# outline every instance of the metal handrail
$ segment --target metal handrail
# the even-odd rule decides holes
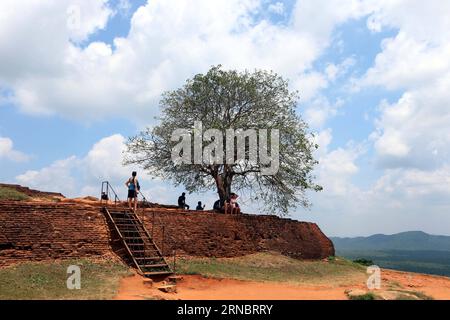
[[[120,237],[123,238],[121,234],[107,208],[108,202],[111,198],[111,196],[114,196],[114,204],[116,205],[121,202],[117,194],[111,185],[108,181],[103,181],[101,189],[101,204],[105,201],[104,208],[109,218],[113,223]],[[141,204],[142,214],[142,219],[139,219],[138,212],[134,212],[138,221],[140,220],[143,229],[149,238],[151,236],[145,227],[145,207],[150,207],[150,203],[142,193],[140,190],[137,190],[137,195],[139,199],[139,194],[142,198]],[[165,229],[164,225],[160,224],[162,227],[162,238],[161,251],[158,247],[154,241],[153,235],[153,231],[155,223],[155,217],[153,212],[151,240],[154,244],[156,248],[160,253],[162,258],[166,264],[170,267],[164,255],[165,250]],[[134,257],[130,251],[126,243],[125,244],[126,249],[133,259],[134,263],[139,267]],[[174,249],[173,254],[174,254],[173,261],[173,268],[176,269],[176,252]],[[139,200],[138,203],[139,206]]]
[[[137,191],[138,196],[139,198],[139,194],[142,198],[142,202],[141,200],[142,205],[141,207],[142,217],[142,221],[145,225],[145,204],[149,204],[149,203],[146,198],[140,190]],[[137,199],[138,203],[138,207],[139,205],[139,199]]]
[[[151,238],[154,239],[154,226],[157,225],[161,226],[162,231],[161,248],[161,252],[164,256],[165,248],[165,228],[164,224],[160,223],[156,223],[155,214],[153,210],[152,213],[152,218],[151,223],[152,227],[151,232]],[[138,194],[142,197],[141,205],[141,209],[142,221],[145,226],[145,216],[146,218],[145,211],[146,206],[147,204],[150,209],[150,203],[143,194],[140,190],[138,190]],[[139,202],[138,200],[138,204],[139,206]]]
[[[114,205],[117,205],[117,203],[120,203],[120,199],[115,191],[109,182],[110,181],[103,181],[102,184],[101,191],[101,195],[100,199],[102,204],[104,200],[105,201],[107,205],[109,200],[110,200],[112,195],[114,195]]]

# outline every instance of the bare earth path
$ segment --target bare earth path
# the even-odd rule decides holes
[[[315,286],[309,285],[301,285],[278,282],[243,281],[231,279],[224,279],[206,278],[196,275],[184,275],[182,281],[177,284],[177,293],[163,293],[157,289],[158,282],[151,287],[144,285],[142,276],[137,275],[122,279],[117,299],[122,300],[145,299],[182,299],[204,300],[223,299],[250,300],[254,299],[313,300],[342,300],[347,299],[345,291],[349,289],[366,289],[364,282],[344,286],[322,285]],[[435,299],[450,300],[450,278],[388,270],[382,270],[382,289],[394,286],[405,290],[422,292]]]

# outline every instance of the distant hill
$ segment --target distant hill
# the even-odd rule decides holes
[[[378,234],[367,237],[344,238],[336,237],[332,237],[330,238],[334,244],[337,251],[346,250],[405,250],[424,251],[428,250],[439,251],[450,251],[450,236],[445,236],[431,235],[421,231],[411,231],[390,235]]]
[[[412,231],[389,235],[378,234],[367,237],[343,238],[335,237],[331,237],[335,247],[336,255],[344,257],[352,260],[359,259],[366,259],[381,267],[407,271],[450,276],[450,236],[442,236],[432,235],[419,231]]]

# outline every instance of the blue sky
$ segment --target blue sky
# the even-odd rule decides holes
[[[60,191],[68,196],[97,195],[100,180],[111,180],[124,195],[122,184],[132,168],[121,167],[121,153],[126,138],[155,123],[161,92],[179,87],[188,78],[216,64],[239,70],[256,68],[271,69],[290,80],[291,88],[301,92],[298,111],[308,123],[320,146],[316,156],[320,162],[314,173],[325,191],[309,195],[314,206],[309,210],[299,208],[290,215],[296,219],[316,222],[328,235],[349,236],[419,230],[437,234],[450,234],[450,170],[449,153],[450,95],[446,89],[450,83],[448,1],[432,0],[425,6],[422,1],[368,1],[364,0],[322,1],[303,0],[293,1],[243,0],[219,1],[148,1],[103,0],[51,1],[46,5],[32,2],[7,0],[0,5],[0,100],[0,181],[22,184],[39,189]],[[151,201],[173,203],[182,188],[175,188],[167,181],[154,180],[147,174],[140,178]],[[215,198],[214,191],[203,195],[190,195],[191,205],[201,198],[209,207]],[[244,210],[256,212],[255,205],[243,199]]]

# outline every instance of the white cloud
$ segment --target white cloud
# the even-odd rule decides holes
[[[448,58],[450,54],[450,44],[448,40],[438,45],[432,45],[425,41],[416,38],[416,35],[408,34],[402,30],[393,38],[385,39],[382,44],[382,52],[376,58],[374,66],[368,70],[364,80],[365,84],[374,85],[382,85],[389,89],[416,89],[435,80],[450,70],[450,62]]]
[[[69,196],[74,196],[81,195],[80,191],[84,192],[88,191],[91,192],[95,191],[94,196],[99,192],[100,182],[108,180],[113,183],[122,185],[132,170],[122,166],[122,152],[125,148],[124,144],[125,138],[117,134],[102,139],[93,146],[86,156],[82,157],[72,156],[62,160],[55,161],[50,165],[39,170],[30,170],[16,177],[17,182],[21,184],[42,190],[57,191]]]
[[[14,149],[14,145],[12,140],[9,138],[0,136],[0,160],[2,159],[6,159],[17,162],[23,162],[29,160],[29,156],[21,152]]]
[[[20,175],[16,176],[16,182],[22,185],[45,191],[59,192],[69,197],[77,197],[90,195],[99,197],[102,181],[109,181],[121,200],[126,198],[126,191],[125,182],[131,175],[131,171],[137,171],[142,191],[148,201],[166,204],[176,204],[177,197],[182,192],[182,188],[169,187],[169,184],[153,177],[149,173],[132,166],[122,166],[122,158],[125,147],[125,138],[118,133],[104,138],[95,143],[85,156],[72,156],[65,159],[55,161],[49,165],[38,170],[29,170]],[[209,209],[217,198],[212,191],[207,193],[188,195],[189,203],[192,207],[200,199]]]
[[[358,152],[350,148],[344,149],[340,148],[321,156],[321,163],[317,171],[319,182],[324,186],[324,191],[310,195],[314,205],[310,213],[300,210],[294,215],[304,220],[312,220],[318,223],[327,235],[350,236],[369,235],[377,233],[394,233],[413,230],[421,230],[434,234],[449,234],[450,217],[447,213],[450,209],[450,204],[447,200],[450,196],[450,167],[446,166],[432,171],[409,168],[387,170],[372,183],[368,184],[364,187],[359,186],[353,181],[360,179],[367,180],[367,175],[361,176],[357,173],[359,169],[355,163],[358,159]]]
[[[289,22],[285,24],[276,24],[264,19],[255,20],[256,13],[263,9],[262,1],[198,1],[194,2],[152,0],[133,14],[130,32],[126,38],[116,38],[112,46],[100,42],[88,44],[85,48],[74,45],[105,26],[111,11],[106,1],[79,1],[88,14],[86,23],[77,32],[67,29],[67,5],[77,1],[30,2],[5,0],[0,6],[0,87],[14,93],[13,100],[23,112],[38,114],[60,114],[67,117],[93,120],[111,115],[145,119],[156,112],[156,103],[162,91],[179,86],[195,73],[206,71],[211,65],[221,63],[226,68],[258,68],[271,69],[289,78],[292,88],[300,91],[305,117],[314,129],[321,130],[315,139],[321,146],[317,153],[320,163],[316,173],[325,190],[312,196],[314,210],[322,214],[314,217],[326,230],[347,235],[394,232],[416,229],[437,233],[448,233],[449,217],[448,191],[450,166],[450,134],[447,127],[450,122],[450,34],[450,1],[392,0],[369,1],[347,0],[305,0],[297,2]],[[358,144],[331,148],[332,130],[324,128],[328,119],[338,112],[339,104],[321,95],[321,91],[348,74],[353,58],[325,66],[325,70],[316,70],[312,67],[333,39],[333,30],[341,23],[368,15],[367,26],[371,31],[398,30],[396,35],[383,41],[374,64],[358,82],[363,87],[380,86],[400,93],[400,99],[380,103],[374,131],[369,138],[375,149],[378,164],[383,170],[362,168],[359,161],[364,151]],[[98,192],[98,181],[112,177],[115,185],[121,186],[131,170],[120,166],[123,136],[116,135],[100,140],[85,156],[56,161],[48,167],[18,175],[17,180],[34,187],[51,190],[57,188],[71,196]],[[173,200],[165,185],[148,183],[146,189],[157,198]],[[266,9],[274,12],[281,11],[277,4]]]
[[[118,180],[120,179],[125,180],[131,172],[131,169],[123,166],[122,161],[123,152],[126,150],[125,143],[125,139],[121,134],[116,134],[102,139],[94,145],[83,160],[83,168],[86,172],[87,176],[85,179],[90,182],[94,181],[98,181],[98,178],[108,180]],[[93,177],[90,181],[89,177]]]
[[[351,182],[352,177],[359,172],[359,168],[356,163],[357,159],[366,151],[363,145],[356,145],[352,142],[347,143],[346,147],[339,147],[332,150],[330,147],[333,137],[331,128],[327,128],[315,134],[313,142],[319,146],[314,155],[319,162],[318,166],[314,169],[319,183],[324,189],[324,193],[328,195],[341,195],[345,194],[351,189],[355,188]]]
[[[432,1],[425,5],[420,1],[382,1],[369,21],[375,31],[388,27],[394,27],[399,29],[397,36],[383,40],[382,50],[377,56],[374,64],[366,73],[359,83],[363,86],[381,86],[387,89],[403,92],[397,101],[390,103],[383,101],[380,105],[380,114],[375,123],[376,129],[371,137],[374,143],[379,165],[386,168],[412,168],[434,170],[449,164],[450,154],[448,147],[450,140],[448,125],[450,121],[450,94],[448,90],[450,83],[450,37],[448,13],[450,9],[450,2]]]
[[[328,99],[323,96],[318,96],[313,100],[308,103],[306,108],[303,113],[304,118],[307,124],[312,128],[317,129],[321,129],[329,119],[337,114],[339,109],[343,104],[343,100],[338,100],[334,103],[330,103]]]
[[[338,64],[329,63],[326,67],[325,69],[325,73],[329,81],[333,82],[338,78],[344,76],[349,70],[356,62],[354,58],[355,57],[348,57]]]
[[[356,148],[348,147],[350,148],[339,148],[329,152],[319,158],[319,164],[317,170],[318,183],[325,189],[322,191],[328,195],[342,195],[350,193],[354,187],[350,182],[353,176],[358,173],[359,169],[355,162],[361,152]]]
[[[131,175],[131,171],[138,171],[138,177],[141,182],[144,194],[151,195],[153,201],[155,201],[155,194],[163,200],[169,199],[172,195],[167,193],[167,186],[156,179],[153,181],[151,177],[134,167],[122,165],[123,156],[123,152],[126,148],[125,143],[125,139],[121,134],[116,134],[104,138],[95,143],[85,156],[80,157],[72,156],[65,159],[55,161],[48,166],[37,170],[30,170],[16,177],[17,182],[23,185],[35,188],[40,190],[60,192],[69,197],[82,196],[88,195],[99,196],[101,181],[109,181],[114,187],[122,199],[126,198],[124,183]]]
[[[348,20],[362,17],[370,12],[367,1],[355,0],[306,0],[302,1],[297,1],[294,10],[294,22],[295,28],[301,32],[304,30],[315,37],[319,44],[326,45],[331,33],[337,24],[343,23]]]
[[[445,199],[447,199],[450,195],[450,190],[448,187],[450,184],[450,166],[442,166],[444,167],[431,171],[427,171],[415,169],[400,169],[388,170],[377,182],[374,187],[374,190],[378,192],[383,192],[388,194],[400,201],[413,201],[419,197],[430,197],[436,199],[440,199],[442,203],[446,203]]]
[[[227,0],[219,1],[199,0],[189,4],[182,0],[172,1],[154,0],[139,8],[132,16],[130,32],[126,38],[115,38],[113,47],[103,43],[91,43],[85,48],[77,47],[71,42],[85,39],[97,30],[105,27],[107,20],[113,13],[106,0],[88,1],[71,1],[67,0],[38,5],[38,1],[30,3],[11,1],[1,4],[3,13],[0,25],[0,45],[2,49],[0,56],[0,85],[14,91],[14,103],[24,112],[32,114],[57,114],[76,119],[94,121],[99,118],[118,115],[138,119],[148,119],[157,112],[156,106],[162,92],[179,86],[195,73],[206,71],[212,65],[221,63],[226,68],[257,68],[272,69],[292,80],[293,88],[301,90],[307,99],[314,97],[319,90],[326,86],[327,78],[310,69],[313,63],[330,43],[333,27],[349,19],[356,18],[363,14],[360,1],[334,2],[326,6],[326,12],[315,12],[316,1],[298,1],[292,20],[286,25],[276,25],[265,19],[255,20],[254,12],[265,9],[263,0]],[[73,3],[79,5],[82,18],[80,28],[75,31],[67,28],[67,6]]]
[[[40,188],[45,191],[62,192],[66,194],[72,194],[76,192],[76,186],[77,182],[72,172],[80,166],[80,160],[73,156],[71,157],[53,162],[51,165],[40,170],[30,170],[16,177],[17,182],[25,186]]]
[[[284,5],[282,2],[275,2],[277,3],[272,3],[268,6],[268,10],[273,13],[280,15],[284,13],[285,10]]]
[[[324,156],[328,153],[328,149],[330,144],[332,140],[332,131],[331,127],[321,131],[315,134],[314,137],[313,142],[319,146],[319,148],[315,151],[315,155],[318,157]]]
[[[429,0],[426,3],[420,0],[380,0],[376,1],[366,1],[367,8],[372,12],[367,24],[372,31],[378,32],[386,28],[400,29],[407,34],[412,35],[417,39],[426,41],[432,43],[441,43],[447,40],[450,33],[450,21],[448,18],[448,12],[450,12],[450,2],[438,0]]]
[[[116,8],[120,15],[125,16],[125,17],[129,16],[130,12],[132,6],[130,0],[119,0],[119,1]]]
[[[1,72],[0,81],[14,89],[24,81],[34,78],[57,78],[63,76],[65,60],[71,45],[70,41],[81,41],[97,30],[105,27],[108,18],[111,13],[106,0],[55,0],[43,2],[38,0],[5,0],[0,3],[0,54],[0,66]],[[71,8],[79,12],[80,23],[77,23],[78,18],[73,15]]]

